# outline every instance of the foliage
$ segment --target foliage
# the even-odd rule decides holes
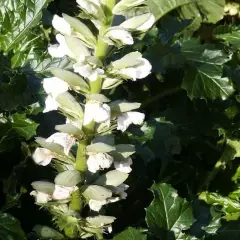
[[[107,89],[102,92],[112,100],[125,99],[129,101],[142,103],[141,110],[146,116],[145,122],[140,128],[132,126],[122,134],[114,130],[113,134],[117,144],[130,144],[135,145],[132,170],[127,180],[129,186],[127,199],[104,207],[102,215],[117,216],[111,235],[103,236],[107,239],[120,240],[173,239],[186,240],[239,239],[240,194],[239,189],[240,170],[239,159],[239,119],[240,102],[239,93],[239,53],[240,41],[239,26],[240,22],[239,13],[231,15],[224,0],[204,0],[200,1],[178,0],[146,0],[147,5],[155,17],[155,24],[150,31],[138,35],[134,45],[119,48],[113,56],[109,55],[104,65],[116,60],[132,51],[139,51],[152,65],[152,75],[135,82],[124,80],[117,88]],[[21,0],[5,0],[0,2],[0,156],[3,165],[0,171],[1,187],[0,239],[25,239],[41,235],[60,239],[79,230],[73,227],[76,222],[76,216],[72,216],[63,206],[61,212],[50,205],[51,212],[56,216],[53,220],[43,209],[38,210],[29,194],[32,182],[44,179],[53,179],[61,167],[57,166],[44,168],[33,165],[30,156],[34,146],[33,139],[38,128],[38,135],[46,137],[54,132],[54,125],[63,124],[63,119],[61,115],[53,113],[42,114],[43,99],[46,95],[42,92],[41,81],[46,76],[52,76],[49,69],[57,68],[70,70],[73,62],[67,58],[52,58],[47,51],[48,44],[55,43],[54,31],[51,27],[52,15],[64,12],[81,20],[95,33],[94,22],[87,21],[88,15],[80,14],[75,1]],[[105,179],[115,179],[106,175],[97,182],[98,174],[91,179],[91,184],[101,182],[101,189],[94,187],[85,192],[98,192],[100,197],[110,194]],[[107,138],[104,150],[113,148],[112,139]],[[76,98],[83,108],[84,103],[81,96]],[[147,10],[142,6],[138,6],[138,12]],[[134,151],[128,150],[120,154],[129,154]],[[229,5],[235,6],[235,2],[227,1]],[[84,209],[83,216],[90,212]],[[96,145],[91,148],[96,149]]]

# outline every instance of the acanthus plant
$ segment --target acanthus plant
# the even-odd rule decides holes
[[[50,55],[55,58],[61,58],[67,55],[73,62],[71,71],[57,68],[51,69],[52,77],[43,79],[43,87],[48,95],[46,99],[44,112],[59,110],[66,118],[66,124],[55,126],[58,132],[46,139],[37,136],[36,142],[40,145],[33,154],[34,163],[44,166],[51,164],[58,172],[53,182],[43,181],[38,181],[31,183],[34,190],[30,193],[36,198],[36,203],[50,212],[56,225],[69,238],[85,238],[94,236],[98,239],[103,239],[103,233],[111,232],[111,225],[116,217],[103,215],[103,206],[126,198],[128,185],[124,183],[131,171],[132,159],[135,149],[133,145],[125,144],[117,144],[114,140],[113,132],[119,134],[124,131],[132,124],[141,125],[145,117],[143,113],[136,111],[142,104],[129,102],[123,98],[112,102],[107,96],[103,95],[102,90],[114,88],[128,80],[135,81],[146,77],[151,71],[151,65],[147,59],[143,58],[141,53],[137,51],[130,52],[117,60],[112,58],[114,52],[119,51],[126,45],[134,44],[133,36],[139,36],[151,28],[156,20],[143,0],[123,0],[117,3],[113,0],[77,0],[78,6],[82,11],[79,16],[84,19],[90,20],[95,27],[94,34],[86,24],[78,18],[72,17],[65,14],[53,17],[52,25],[58,31],[56,38],[59,44],[49,46],[48,50]],[[123,20],[119,25],[114,25],[120,14]],[[39,225],[35,227],[35,232],[40,232],[44,227]]]

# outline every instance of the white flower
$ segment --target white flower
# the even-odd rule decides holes
[[[129,157],[124,160],[122,161],[116,161],[114,162],[114,166],[116,169],[117,170],[121,172],[130,173],[132,170],[130,166],[133,164],[131,163],[133,163],[131,158]]]
[[[43,87],[46,93],[51,95],[54,99],[55,98],[60,94],[66,92],[68,90],[69,86],[66,82],[57,77],[53,77],[49,78],[44,78],[43,83]]]
[[[35,200],[37,204],[42,204],[46,203],[51,200],[51,195],[49,195],[49,194],[37,191],[32,191],[30,194],[30,195],[35,197]]]
[[[99,102],[89,101],[85,104],[84,120],[83,125],[87,125],[93,121],[94,121],[98,123],[106,122],[109,126],[110,124],[110,115],[111,113],[110,108],[107,104],[103,104]]]
[[[55,189],[53,193],[52,198],[55,200],[61,200],[68,199],[72,193],[78,189],[77,186],[72,187],[68,187],[62,186],[56,184],[55,187]]]
[[[71,27],[69,23],[65,20],[64,19],[64,18],[57,16],[59,15],[54,15],[52,22],[53,27],[58,31],[62,33],[62,34],[71,35]]]
[[[60,105],[55,99],[56,98],[54,98],[49,95],[48,95],[45,101],[45,107],[43,111],[43,113],[49,112],[50,111],[57,110]]]
[[[152,66],[148,60],[144,58],[142,58],[142,54],[138,52],[131,52],[120,59],[115,61],[111,63],[112,71],[113,74],[121,75],[125,78],[130,79],[134,81],[137,79],[141,79],[144,78],[151,73]]]
[[[77,0],[77,2],[80,8],[89,15],[94,17],[96,19],[104,20],[102,18],[106,17],[105,16],[102,9],[101,8],[101,4],[99,0]]]
[[[89,156],[87,162],[88,170],[93,173],[95,173],[99,170],[102,169],[109,168],[113,162],[113,159],[109,154],[105,153],[89,153]]]
[[[140,79],[144,78],[150,74],[151,72],[152,67],[148,60],[143,58],[142,58],[137,66],[127,68],[123,69],[120,70],[119,73],[135,81],[136,79]]]
[[[113,27],[112,27],[108,29],[104,35],[103,40],[105,40],[108,44],[113,45],[117,44],[118,46],[127,45],[132,45],[134,42],[131,33],[127,32],[129,31],[123,28]],[[110,40],[110,41],[108,40],[109,38]]]
[[[129,30],[136,31],[146,31],[151,28],[155,21],[155,19],[154,15],[150,13],[146,13],[138,16],[133,17],[125,21],[121,24],[120,23],[120,27],[122,27]]]
[[[44,148],[39,148],[38,146],[32,156],[32,157],[35,163],[39,165],[44,166],[48,165],[51,161],[52,159],[56,157],[55,153],[54,153],[49,150]]]
[[[67,156],[68,155],[70,150],[75,143],[75,138],[70,135],[71,134],[66,133],[62,133],[56,132],[58,133],[55,133],[48,138],[47,137],[46,142],[56,143],[60,145],[64,148],[64,152]]]
[[[99,68],[95,68],[89,64],[87,63],[81,62],[77,62],[79,63],[75,63],[73,66],[74,71],[78,73],[82,76],[90,80],[91,81],[96,81],[98,79],[99,75],[103,75],[105,71]]]
[[[116,202],[120,200],[120,198],[118,197],[112,197],[114,198],[110,198],[100,201],[90,199],[88,204],[89,204],[90,209],[97,212],[102,208],[102,206],[107,204]]]
[[[117,3],[114,7],[112,11],[115,14],[119,14],[124,15],[125,13],[126,12],[132,8],[142,4],[146,1],[144,0],[121,0],[121,1]]]
[[[145,116],[143,113],[137,112],[127,112],[122,114],[117,117],[117,129],[122,131],[122,132],[126,131],[126,130],[131,124],[140,125],[143,123]]]
[[[56,40],[58,41],[59,45],[50,45],[52,46],[48,47],[48,51],[51,56],[57,58],[61,58],[65,56],[66,55],[72,55],[72,54],[66,43],[66,41],[63,35],[59,34],[56,35]]]
[[[66,118],[66,124],[68,124],[68,123],[80,129],[82,129],[82,122],[76,120],[72,120],[68,118]]]

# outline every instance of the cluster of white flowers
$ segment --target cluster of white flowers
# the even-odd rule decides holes
[[[43,80],[43,87],[47,95],[44,112],[59,110],[66,118],[66,124],[56,126],[57,132],[46,139],[42,138],[36,138],[36,142],[40,145],[33,154],[33,159],[36,164],[46,166],[54,160],[53,166],[60,172],[55,179],[55,184],[42,181],[32,183],[34,190],[30,194],[35,197],[37,204],[47,204],[50,200],[53,207],[55,202],[62,201],[67,204],[75,190],[85,198],[79,197],[78,201],[85,199],[91,210],[98,212],[104,205],[118,201],[127,197],[126,191],[129,186],[124,183],[132,169],[133,162],[131,156],[135,151],[134,146],[127,144],[115,144],[107,134],[112,136],[112,130],[116,129],[124,132],[131,124],[140,125],[144,123],[145,114],[135,111],[141,104],[128,102],[124,100],[112,102],[106,97],[100,93],[101,89],[111,89],[128,80],[136,81],[138,79],[143,79],[151,73],[151,63],[141,55],[138,51],[131,52],[119,59],[106,64],[97,53],[99,43],[113,50],[128,45],[134,44],[134,34],[141,34],[151,28],[155,21],[154,17],[150,12],[144,0],[120,0],[112,9],[111,13],[105,5],[109,1],[95,0],[77,0],[78,6],[82,10],[83,18],[90,20],[99,32],[99,37],[95,36],[87,25],[77,18],[63,14],[62,17],[57,15],[53,17],[52,24],[57,32],[56,38],[57,44],[49,46],[48,51],[52,57],[57,58],[69,57],[72,62],[72,71],[55,68],[51,70],[52,76]],[[86,218],[86,226],[99,228],[103,231],[107,229],[111,232],[111,224],[115,218],[100,215],[92,218]],[[111,26],[108,19],[113,19],[113,15],[121,15],[126,19],[118,26]],[[80,104],[72,94],[72,90],[77,94],[82,94],[86,99],[86,104]],[[78,236],[92,236],[95,234],[82,227],[82,233]],[[88,175],[96,179],[93,185],[89,185]],[[92,91],[92,86],[100,83],[100,89]],[[74,145],[78,146],[77,156],[72,149]],[[83,162],[79,168],[79,156]],[[65,206],[66,210],[70,208],[70,204]],[[86,170],[90,174],[83,174]],[[140,4],[141,8],[136,11]],[[76,218],[77,214],[71,216]],[[102,169],[105,173],[101,174]]]

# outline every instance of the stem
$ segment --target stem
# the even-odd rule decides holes
[[[182,90],[182,88],[180,87],[175,87],[177,88],[169,89],[154,96],[150,98],[143,102],[141,106],[144,107],[145,107],[150,104],[160,99],[174,94]]]
[[[104,42],[101,38],[106,30],[107,29],[111,26],[113,17],[112,12],[112,8],[114,7],[116,0],[107,0],[105,4],[105,8],[104,10],[106,14],[107,18],[106,24],[100,28],[99,32],[98,41],[95,50],[95,57],[102,61],[104,60],[107,54],[108,48],[108,44]],[[88,136],[88,138],[78,143],[78,147],[76,159],[76,165],[75,169],[79,171],[83,174],[87,171],[87,158],[85,150],[87,145],[90,143],[92,136]],[[72,200],[70,206],[73,210],[80,211],[82,206],[82,203],[79,191],[77,191],[72,194]],[[90,94],[97,94],[101,92],[102,88],[102,78],[100,77],[95,81],[89,81],[90,89]],[[85,126],[83,126],[83,131],[88,135],[93,135],[95,128],[95,122],[92,121],[91,123]],[[102,235],[100,236],[95,236],[99,239],[103,239]]]

